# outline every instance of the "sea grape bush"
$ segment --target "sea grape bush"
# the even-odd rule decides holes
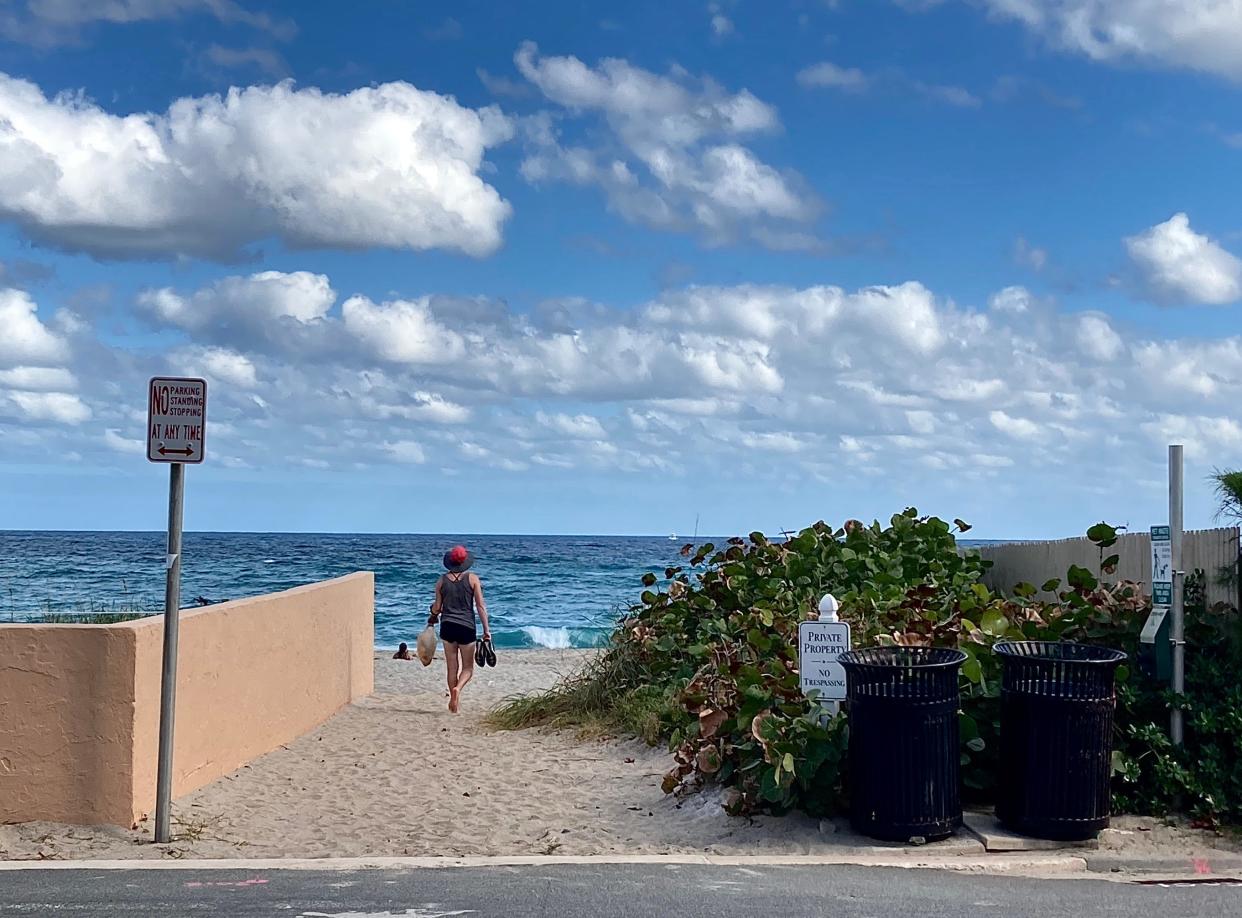
[[[817,814],[840,807],[848,794],[846,718],[826,719],[800,691],[796,641],[798,622],[815,616],[819,596],[830,591],[840,600],[840,616],[851,624],[855,646],[894,644],[958,647],[968,656],[961,670],[962,773],[968,795],[987,800],[996,782],[999,664],[991,645],[1004,639],[1071,640],[1107,644],[1133,654],[1149,602],[1136,584],[1107,582],[1116,567],[1116,530],[1102,523],[1088,533],[1101,550],[1098,572],[1072,566],[1063,581],[1016,585],[1010,598],[995,595],[981,581],[989,564],[972,551],[960,551],[955,536],[970,529],[961,519],[949,523],[908,509],[883,526],[852,521],[837,529],[820,522],[781,542],[756,534],[717,545],[683,548],[686,564],[644,577],[645,592],[615,634],[610,652],[637,661],[644,680],[630,691],[663,692],[668,699],[661,725],[677,763],[662,782],[666,793],[682,793],[712,782],[726,787],[726,804],[732,812],[803,810]],[[1119,802],[1132,810],[1159,811],[1179,796],[1206,819],[1238,812],[1240,705],[1199,704],[1191,709],[1192,732],[1226,744],[1196,764],[1155,737],[1162,701],[1156,688],[1141,683],[1122,667],[1116,766]],[[1216,610],[1218,648],[1221,629],[1236,628],[1236,613]],[[1205,663],[1202,676],[1209,681],[1220,674]],[[1054,601],[1037,599],[1040,592],[1055,594]]]

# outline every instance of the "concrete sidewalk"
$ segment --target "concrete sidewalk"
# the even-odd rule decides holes
[[[821,820],[818,843],[803,849],[746,851],[678,850],[656,854],[621,852],[579,855],[512,853],[496,855],[440,856],[394,856],[384,851],[362,856],[259,856],[246,858],[244,849],[223,856],[205,857],[176,841],[164,846],[139,841],[120,848],[110,846],[85,857],[22,846],[18,858],[5,854],[4,837],[21,831],[35,841],[45,826],[0,826],[0,871],[87,869],[105,871],[142,869],[215,871],[237,869],[276,870],[425,869],[459,867],[642,864],[722,866],[755,865],[845,865],[879,867],[929,868],[965,872],[1037,876],[1097,875],[1242,878],[1242,851],[1233,839],[1150,819],[1120,818],[1096,840],[1078,843],[1061,843],[1023,837],[1004,830],[989,813],[968,812],[963,829],[949,839],[922,846],[877,842],[853,832],[846,819]]]

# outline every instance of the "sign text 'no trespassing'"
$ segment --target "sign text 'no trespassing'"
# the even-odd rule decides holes
[[[804,621],[799,624],[799,664],[802,692],[807,695],[817,691],[819,701],[840,701],[846,698],[846,676],[844,668],[839,661],[840,655],[850,649],[850,629],[848,623],[837,621]]]

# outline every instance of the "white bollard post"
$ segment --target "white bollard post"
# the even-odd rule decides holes
[[[839,622],[838,614],[839,604],[836,598],[831,593],[827,593],[821,599],[818,606],[819,620],[826,622]],[[841,705],[839,701],[827,701],[822,703],[827,720],[836,717],[840,712]]]

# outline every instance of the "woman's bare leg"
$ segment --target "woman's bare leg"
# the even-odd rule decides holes
[[[458,705],[458,682],[461,663],[460,656],[460,645],[445,640],[444,644],[448,686],[450,699],[448,705],[450,712],[457,713]]]
[[[460,645],[460,670],[457,682],[457,690],[460,696],[460,692],[473,677],[475,660],[474,655],[475,643],[464,645]]]

